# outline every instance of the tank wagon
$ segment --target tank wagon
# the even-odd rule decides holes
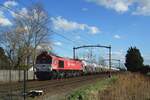
[[[90,63],[90,62],[84,60],[74,59],[67,58],[61,57],[51,54],[50,54],[47,52],[43,52],[39,54],[36,59],[36,64],[35,69],[36,67],[36,73],[35,73],[37,78],[41,80],[45,79],[58,78],[69,77],[78,76],[86,74],[91,74],[107,71],[110,69],[108,68],[104,68],[104,66],[98,65],[94,63]]]

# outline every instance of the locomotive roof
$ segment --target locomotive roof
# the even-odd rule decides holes
[[[80,59],[75,59],[67,57],[62,57],[57,55],[49,54],[56,57],[61,58],[72,60],[76,60],[81,61]]]
[[[45,51],[45,52],[40,53],[43,54],[44,54],[56,57],[61,58],[72,60],[74,60],[83,61],[79,59],[75,59],[67,57],[62,57],[52,53],[49,53]]]

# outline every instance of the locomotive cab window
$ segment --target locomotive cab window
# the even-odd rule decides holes
[[[36,64],[51,64],[52,62],[52,57],[48,56],[39,56],[41,57],[37,57],[36,62]]]
[[[59,66],[60,68],[64,68],[64,61],[60,60],[59,61]]]

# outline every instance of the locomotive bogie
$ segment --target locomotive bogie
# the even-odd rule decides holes
[[[52,76],[52,72],[37,72],[35,73],[37,78],[37,79],[42,80],[47,80],[53,78],[49,76]]]

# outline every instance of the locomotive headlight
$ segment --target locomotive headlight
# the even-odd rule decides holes
[[[52,66],[51,65],[47,65],[47,70],[53,71],[52,70]]]
[[[50,65],[50,69],[52,72],[52,67]]]

